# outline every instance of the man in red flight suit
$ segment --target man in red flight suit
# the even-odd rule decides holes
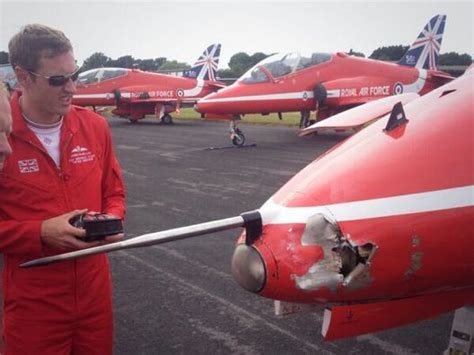
[[[83,242],[84,231],[69,224],[70,218],[87,210],[105,213],[124,218],[124,189],[120,168],[115,156],[107,123],[103,118],[88,110],[71,105],[71,99],[76,90],[77,68],[71,44],[62,32],[42,25],[27,25],[11,39],[9,45],[10,60],[22,89],[22,93],[14,93],[11,102],[13,126],[9,139],[13,152],[5,159],[3,169],[0,173],[0,250],[4,255],[4,349],[6,354],[111,354],[113,346],[113,328],[110,273],[106,255],[98,255],[38,268],[24,269],[17,267],[20,263],[43,256],[95,246],[102,242]],[[120,240],[124,235],[107,237],[105,243]]]

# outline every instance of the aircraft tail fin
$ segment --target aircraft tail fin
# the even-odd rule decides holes
[[[398,64],[415,67],[421,69],[436,69],[444,31],[447,15],[437,15],[430,20],[426,25],[415,41],[408,50],[398,62]]]
[[[205,80],[216,81],[218,64],[220,55],[221,45],[219,44],[213,44],[206,49],[194,64],[192,68],[184,72],[184,77]]]

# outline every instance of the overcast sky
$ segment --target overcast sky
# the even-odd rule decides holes
[[[226,67],[231,56],[241,50],[250,54],[257,52],[271,53],[296,50],[306,52],[330,52],[355,50],[369,56],[375,48],[386,45],[411,44],[427,22],[436,14],[447,14],[447,21],[441,51],[474,54],[474,0],[458,1],[315,1],[307,2],[285,1],[241,1],[221,0],[217,2],[143,1],[43,1],[0,0],[0,50],[8,51],[8,40],[25,24],[36,22],[62,29],[73,43],[78,64],[95,52],[101,52],[114,59],[128,54],[141,59],[164,57],[192,64],[209,44],[218,42],[222,44],[220,68]]]

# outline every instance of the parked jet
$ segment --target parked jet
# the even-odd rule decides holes
[[[245,137],[237,126],[237,122],[242,115],[254,113],[268,114],[276,111],[280,117],[282,112],[301,111],[301,129],[310,125],[310,112],[315,109],[318,121],[353,107],[388,96],[411,92],[424,94],[453,79],[450,75],[436,69],[446,19],[446,15],[437,15],[431,19],[403,57],[396,63],[392,63],[351,56],[344,53],[329,54],[325,53],[314,53],[307,55],[296,53],[288,53],[276,54],[265,59],[246,72],[237,82],[216,93],[208,95],[197,103],[196,108],[200,113],[208,115],[229,115],[223,118],[231,119],[231,131],[234,145],[244,144]]]
[[[184,76],[182,77],[142,71],[137,69],[111,68],[101,68],[89,70],[80,74],[76,93],[73,99],[73,104],[84,106],[117,106],[112,112],[117,116],[129,118],[133,123],[149,114],[154,114],[165,123],[172,123],[171,112],[177,111],[181,107],[192,106],[201,98],[224,87],[223,83],[216,81],[216,76],[220,53],[221,45],[215,44],[208,47],[199,58],[191,69],[184,72]]]
[[[11,65],[9,64],[4,64],[0,65],[0,82],[3,82],[6,86],[9,91],[12,91],[19,88],[19,85],[14,71]]]
[[[367,118],[380,119],[318,158],[290,180],[259,209],[235,217],[144,235],[116,243],[35,260],[23,266],[32,266],[120,249],[153,245],[239,227],[246,227],[238,241],[232,260],[232,271],[238,283],[248,291],[276,300],[276,311],[280,314],[309,305],[322,305],[327,307],[324,314],[323,335],[330,340],[378,331],[432,317],[455,309],[474,305],[474,223],[474,152],[472,138],[474,134],[474,69],[460,78],[406,104],[396,103],[390,113],[380,118],[378,110],[368,110]],[[471,328],[453,331],[457,335],[453,347],[463,343],[470,353],[474,331],[471,312]]]

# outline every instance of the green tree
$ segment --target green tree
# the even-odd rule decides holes
[[[244,52],[238,52],[232,56],[228,64],[230,69],[233,73],[233,77],[239,77],[256,64],[267,57],[269,56],[265,54],[260,52],[255,53],[251,56]]]
[[[154,59],[155,65],[157,69],[167,61],[167,58],[165,57],[159,57]]]
[[[398,61],[407,51],[409,47],[410,46],[396,45],[391,45],[393,46],[388,46],[380,47],[373,51],[373,53],[368,58],[387,61]]]
[[[219,69],[217,72],[217,77],[220,78],[234,78],[234,79],[238,78],[238,76],[233,70],[229,69]]]
[[[154,59],[146,59],[142,60],[137,60],[138,68],[145,71],[155,71],[157,68],[156,63]]]
[[[114,65],[108,65],[113,66],[121,68],[133,68],[136,61],[133,56],[129,55],[125,55],[127,56],[122,56],[110,62]]]
[[[236,75],[238,77],[240,76],[251,67],[251,61],[250,57],[247,53],[243,52],[238,52],[231,57],[229,63],[228,62],[229,67]]]
[[[0,51],[0,64],[9,64],[9,56],[8,52],[2,51]]]
[[[472,57],[468,54],[467,53],[461,54],[459,54],[455,52],[450,52],[442,54],[439,57],[439,65],[463,65],[467,66],[471,65],[472,61]]]
[[[183,62],[179,62],[175,60],[170,61],[166,60],[158,69],[159,70],[171,70],[169,71],[174,70],[179,71],[189,69],[192,67],[188,64]]]
[[[249,69],[256,64],[264,59],[265,59],[269,56],[268,55],[261,52],[257,52],[250,56],[250,60],[252,64],[251,65],[247,70]]]
[[[109,66],[110,64],[111,58],[107,57],[104,53],[100,52],[93,53],[90,57],[85,60],[81,68],[81,71],[85,71],[91,69],[99,68]]]

